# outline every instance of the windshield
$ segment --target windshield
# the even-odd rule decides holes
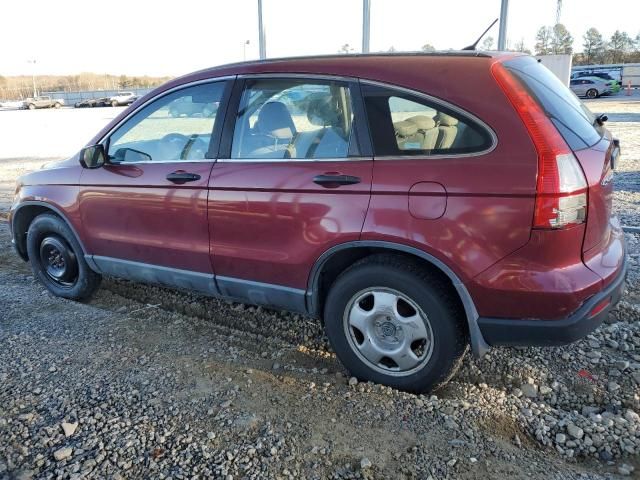
[[[597,124],[595,115],[589,110],[567,86],[548,69],[532,57],[522,56],[504,63],[505,67],[523,83],[531,95],[535,98],[571,148],[577,150],[590,147],[601,139],[603,131]]]

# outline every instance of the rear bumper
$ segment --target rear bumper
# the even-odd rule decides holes
[[[478,325],[485,341],[491,346],[556,346],[569,344],[583,338],[594,330],[605,320],[609,313],[619,301],[623,291],[627,268],[626,256],[620,271],[616,277],[605,289],[589,298],[579,309],[566,318],[555,320],[508,319],[479,317]],[[592,309],[609,297],[610,302],[605,309],[594,315],[590,315]]]

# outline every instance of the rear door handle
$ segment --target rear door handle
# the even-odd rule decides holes
[[[180,171],[176,171],[171,173],[166,176],[166,179],[174,183],[179,184],[184,184],[184,183],[196,181],[201,179],[200,175],[187,172]]]
[[[361,178],[356,176],[336,174],[322,174],[314,177],[313,182],[319,185],[323,186],[327,188],[336,188],[343,185],[348,185],[357,184],[361,182]]]

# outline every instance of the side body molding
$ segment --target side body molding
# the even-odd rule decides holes
[[[336,253],[348,249],[361,247],[368,248],[378,248],[412,254],[425,260],[441,270],[451,281],[461,299],[464,308],[469,331],[472,350],[475,357],[481,358],[490,348],[484,339],[478,325],[479,316],[474,303],[466,287],[455,273],[444,263],[435,257],[419,249],[405,245],[386,241],[369,240],[362,240],[339,244],[324,252],[316,262],[310,274],[307,290],[307,309],[313,316],[318,310],[318,298],[320,273],[324,264]]]

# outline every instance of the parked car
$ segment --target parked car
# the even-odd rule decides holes
[[[95,107],[97,102],[97,99],[86,99],[75,103],[74,106],[76,108],[82,108]]]
[[[571,79],[574,79],[586,77],[596,77],[607,82],[614,82],[611,84],[620,85],[620,81],[612,76],[608,72],[588,71],[579,71],[571,74]]]
[[[469,345],[477,357],[496,345],[563,345],[585,336],[601,323],[621,297],[626,270],[625,243],[620,224],[612,212],[613,171],[621,150],[609,132],[560,80],[530,56],[514,53],[461,51],[429,54],[379,54],[273,60],[219,67],[167,82],[97,134],[77,155],[52,167],[20,177],[10,215],[12,238],[18,254],[30,263],[35,275],[54,295],[79,300],[92,296],[104,274],[181,288],[242,302],[280,308],[322,318],[334,351],[355,377],[421,393],[443,384],[453,375]],[[185,104],[199,111],[219,105],[210,117],[169,116],[172,107]],[[282,98],[294,98],[299,112],[292,112]]]
[[[111,107],[130,105],[139,97],[132,92],[119,92],[119,93],[109,98]]]
[[[27,98],[23,103],[23,108],[27,109],[32,110],[43,108],[59,108],[64,105],[64,99],[59,99],[53,98],[49,96],[39,96],[32,98]]]
[[[192,102],[190,98],[182,98],[172,103],[172,104],[167,113],[172,117],[210,117],[216,114],[218,107],[218,102],[214,102],[211,104],[201,104]]]
[[[597,77],[591,77],[589,78],[579,78],[570,80],[570,88],[576,95],[586,97],[590,99],[596,98],[602,95],[607,95],[611,93],[611,87],[608,82],[603,81]]]

